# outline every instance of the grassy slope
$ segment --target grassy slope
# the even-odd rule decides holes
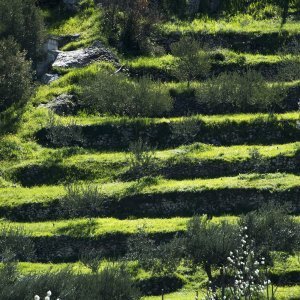
[[[155,194],[162,195],[168,192],[177,192],[181,193],[190,192],[199,192],[206,190],[240,189],[245,189],[250,188],[259,190],[282,191],[288,190],[294,187],[299,187],[300,183],[300,176],[290,174],[277,173],[273,174],[251,174],[232,177],[223,177],[212,179],[178,180],[171,180],[157,179],[154,184],[145,185],[141,185],[137,182],[114,182],[100,185],[101,192],[108,197],[121,197],[130,194],[145,194]],[[17,187],[0,188],[0,207],[17,206],[27,203],[47,203],[64,196],[66,192],[63,186],[44,186],[31,188]]]
[[[181,180],[167,180],[159,179],[155,185],[147,186],[139,190],[138,193],[162,193],[170,191],[197,191],[205,189],[244,188],[250,187],[258,189],[285,190],[300,185],[300,176],[279,173],[263,175],[254,174],[213,179]],[[160,29],[165,33],[179,32],[183,33],[188,31],[213,34],[232,33],[255,34],[274,33],[279,31],[279,20],[255,21],[249,16],[216,21],[205,19],[199,19],[192,22],[177,22],[166,24]],[[94,40],[103,38],[100,31],[100,24],[101,12],[93,9],[88,9],[73,16],[60,18],[52,12],[48,12],[49,28],[49,33],[60,35],[81,33],[79,41],[73,42],[65,46],[63,50],[69,50],[90,45]],[[120,232],[127,233],[135,233],[138,226],[146,225],[149,232],[171,232],[185,229],[188,218],[119,220],[111,218],[95,218],[95,235]],[[18,134],[22,142],[26,140],[28,147],[19,161],[14,162],[16,168],[33,163],[42,162],[61,150],[47,149],[35,144],[32,138],[34,132],[48,123],[48,115],[45,109],[35,109],[31,107],[24,116],[24,123]],[[56,186],[27,188],[19,187],[1,188],[2,185],[11,184],[0,177],[0,207],[11,205],[16,207],[22,203],[47,202],[59,198],[65,194],[64,186]],[[165,160],[183,151],[186,157],[209,160],[217,158],[231,162],[249,158],[249,151],[254,147],[246,146],[218,147],[206,146],[199,149],[192,146],[184,146],[179,148],[155,152],[156,157],[161,160]],[[34,106],[47,102],[53,97],[63,93],[71,93],[80,91],[79,80],[98,71],[104,65],[95,64],[85,68],[76,70],[58,70],[67,74],[48,86],[41,86],[32,102]],[[11,223],[2,219],[0,226],[11,224],[15,226],[23,225],[30,235],[37,236],[72,235],[72,228],[89,223],[88,219],[77,219],[50,222],[28,223]],[[100,153],[86,150],[78,154],[64,157],[63,164],[67,166],[97,161],[105,164],[118,163],[126,163],[128,153]],[[134,122],[135,120],[124,118],[89,116],[82,115],[75,117],[57,117],[58,122],[66,125],[74,123],[82,125],[99,124],[107,122],[111,123]],[[238,114],[236,115],[202,116],[193,117],[209,123],[222,123],[228,120],[239,122],[252,122],[262,117],[268,119],[268,114]],[[235,62],[239,57],[244,56],[248,66],[262,63],[278,64],[282,59],[280,55],[267,56],[248,54],[239,54],[227,51],[227,60],[224,64]],[[173,60],[172,56],[168,55],[157,58],[148,58],[143,57],[131,60],[127,63],[134,68],[143,67],[153,67],[164,69],[168,69]],[[255,146],[264,157],[272,157],[280,155],[292,156],[299,147],[298,142],[284,145]],[[27,273],[55,271],[66,265],[20,263],[21,272]],[[113,182],[102,186],[103,192],[109,195],[123,195],[128,188],[136,183]],[[278,299],[288,299],[290,295],[294,297],[300,297],[300,285],[289,287],[279,287],[278,292]],[[168,295],[164,298],[168,300],[194,299],[195,293],[189,290]],[[288,270],[281,264],[275,266],[276,272],[285,272],[289,270],[299,271],[299,261],[294,257],[289,262]],[[290,21],[282,28],[293,35],[300,33],[300,23]],[[167,119],[142,119],[143,122],[181,122],[191,118],[183,117]],[[277,115],[279,119],[295,121],[299,119],[299,112]],[[166,89],[174,88],[179,89],[186,87],[185,81],[180,83],[168,83],[164,85]],[[10,169],[12,161],[5,163],[1,162],[1,168]],[[81,264],[74,264],[75,270],[87,271]],[[145,300],[158,300],[162,297],[145,297]],[[234,221],[236,217],[229,216],[227,220]],[[287,56],[287,60],[293,60],[293,56]],[[192,86],[202,84],[193,81]],[[288,85],[298,85],[299,81]],[[215,220],[225,219],[222,217]]]

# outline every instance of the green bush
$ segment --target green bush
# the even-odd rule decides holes
[[[5,130],[12,129],[12,126],[18,122],[23,109],[30,97],[32,91],[31,80],[32,76],[31,71],[31,64],[25,58],[25,52],[20,52],[17,43],[12,38],[0,40],[0,131]]]
[[[175,43],[171,45],[171,50],[176,59],[173,71],[174,75],[180,80],[187,81],[189,86],[190,82],[198,77],[205,77],[211,68],[210,58],[209,54],[202,49],[200,43],[192,38],[185,35],[180,41]]]
[[[130,81],[124,74],[114,74],[104,71],[98,73],[95,77],[84,80],[81,84],[83,89],[82,94],[82,102],[87,111],[94,113],[108,114],[117,115],[137,117],[137,116],[156,117],[164,115],[172,109],[172,100],[168,93],[161,84],[155,84],[148,78],[142,78],[137,81]]]
[[[241,219],[241,225],[248,228],[247,232],[251,238],[253,238],[257,246],[261,252],[266,252],[263,254],[270,256],[272,251],[286,251],[292,253],[298,249],[300,244],[300,231],[299,224],[289,214],[289,210],[288,205],[280,205],[274,202],[269,202],[271,203],[264,204],[259,210],[249,213]]]
[[[282,107],[282,104],[286,91],[281,85],[269,87],[263,76],[259,72],[252,70],[248,70],[242,73],[236,72],[227,73],[222,73],[216,77],[210,79],[201,85],[196,90],[196,94],[199,104],[203,106],[205,110],[211,113],[223,113],[244,112],[268,112],[273,111],[275,107]]]
[[[64,198],[62,198],[60,204],[63,210],[72,217],[86,215],[97,212],[99,213],[103,207],[105,199],[99,190],[97,186],[89,185],[91,184],[85,185],[81,185],[71,184],[66,187],[66,194]]]
[[[5,137],[0,137],[0,161],[3,160],[16,160],[21,159],[28,150],[24,146],[20,140],[19,140],[14,136],[3,136]]]
[[[95,275],[74,275],[70,269],[67,269],[54,273],[38,275],[22,276],[19,275],[16,279],[0,287],[0,298],[8,300],[29,300],[33,299],[34,295],[44,295],[48,289],[51,291],[53,297],[68,300],[74,300],[72,299],[83,300],[89,299],[98,300],[135,300],[140,299],[140,295],[131,278],[124,268],[114,267],[107,267]]]
[[[0,38],[12,36],[20,45],[22,50],[27,50],[27,57],[31,59],[35,62],[40,57],[45,39],[45,32],[42,14],[40,9],[37,6],[35,0],[14,0],[8,1],[4,0],[0,0]],[[10,49],[14,49],[12,46]]]

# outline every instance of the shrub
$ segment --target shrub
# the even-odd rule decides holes
[[[127,53],[135,54],[148,53],[153,49],[149,38],[152,32],[154,26],[160,19],[155,2],[147,0],[130,0],[126,1],[110,0],[104,0],[106,1],[101,1],[104,11],[103,21],[102,26],[111,43]]]
[[[200,43],[190,37],[185,36],[178,42],[172,44],[171,49],[172,53],[177,59],[173,71],[175,76],[180,80],[187,81],[189,86],[190,82],[198,77],[202,77],[206,76],[209,71],[211,67],[209,54],[202,49]]]
[[[2,136],[4,137],[0,137],[0,161],[3,160],[16,160],[22,158],[24,155],[28,150],[24,146],[20,140],[19,140],[14,136]]]
[[[101,212],[102,209],[105,202],[105,198],[104,197],[99,190],[99,188],[90,184],[86,185],[81,185],[71,184],[66,187],[66,193],[65,197],[61,201],[61,206],[65,212],[69,215],[73,217],[87,215],[87,216]]]
[[[131,143],[129,149],[131,153],[130,152],[129,163],[129,167],[130,173],[135,174],[138,178],[142,176],[143,176],[144,172],[148,173],[153,169],[155,165],[155,161],[154,152],[147,144],[143,142],[141,138],[136,142]]]
[[[10,0],[12,1],[0,0],[0,38],[12,36],[21,46],[22,50],[26,50],[28,58],[32,59],[35,63],[41,54],[43,45],[45,38],[45,32],[41,10],[37,6],[35,0]],[[10,47],[11,51],[16,47]]]
[[[105,114],[106,113],[114,115],[140,116],[153,117],[164,115],[172,109],[172,100],[168,93],[161,84],[155,84],[148,78],[143,78],[138,81],[130,81],[124,74],[114,74],[103,71],[98,73],[94,78],[90,78],[82,82],[83,89],[82,96],[83,105],[89,112]]]
[[[237,72],[223,73],[215,77],[208,80],[197,88],[196,91],[197,99],[200,105],[202,105],[204,110],[213,113],[223,113],[244,112],[268,112],[273,110],[277,107],[282,107],[282,102],[284,98],[285,89],[281,86],[275,86],[269,87],[263,77],[259,72],[253,70],[249,70],[242,73]]]
[[[25,52],[21,52],[16,42],[11,38],[0,40],[0,132],[13,128],[11,127],[18,122],[23,109],[30,97],[32,89],[31,84],[31,79],[32,77],[30,63],[25,60]]]
[[[114,267],[108,266],[96,274],[75,275],[69,267],[56,273],[25,276],[19,276],[14,280],[8,284],[1,286],[0,295],[1,299],[12,300],[32,300],[34,295],[42,295],[45,293],[45,289],[50,289],[52,297],[68,300],[84,300],[88,299],[99,300],[135,300],[140,299],[139,292],[135,286],[132,279],[124,268],[120,267]]]
[[[267,256],[270,257],[272,251],[286,251],[292,253],[299,247],[300,235],[299,225],[292,217],[288,215],[289,210],[287,205],[284,206],[271,202],[264,205],[258,210],[247,214],[241,220],[241,225],[248,227],[247,233],[255,242],[258,249]]]
[[[138,261],[139,266],[145,270],[150,272],[154,275],[165,275],[174,273],[178,266],[180,262],[181,258],[181,254],[179,251],[181,244],[181,240],[176,237],[170,241],[167,241],[163,243],[156,243],[155,240],[151,239],[148,233],[146,232],[145,227],[140,227],[142,228],[138,228],[138,233],[129,238],[128,243],[128,249],[127,258],[130,261]]]
[[[21,260],[25,261],[31,259],[35,256],[35,252],[34,245],[30,237],[26,233],[22,227],[15,228],[7,225],[8,226],[3,226],[0,230],[0,261],[4,262],[7,260],[11,261],[14,260]]]

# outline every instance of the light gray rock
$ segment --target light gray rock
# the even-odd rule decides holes
[[[43,75],[42,80],[41,78],[42,83],[46,84],[50,84],[52,82],[58,79],[60,77],[58,76],[60,75],[56,74],[47,73]]]
[[[112,63],[118,67],[120,65],[118,60],[116,56],[109,50],[104,47],[101,42],[96,41],[92,46],[87,48],[70,51],[58,51],[56,59],[52,66],[55,67],[69,68],[72,67],[83,67],[97,61],[107,61]]]
[[[77,112],[78,108],[78,105],[74,95],[66,94],[61,94],[46,104],[41,104],[40,107],[45,107],[52,110],[55,113],[59,115],[73,115]]]

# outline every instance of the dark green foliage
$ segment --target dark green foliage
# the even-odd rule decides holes
[[[75,276],[68,268],[57,273],[53,273],[41,275],[35,275],[19,277],[9,284],[3,286],[0,292],[0,298],[8,300],[27,300],[32,299],[35,294],[42,295],[46,294],[47,290],[51,290],[53,297],[57,297],[68,300],[76,299],[81,300],[91,299],[96,300],[135,300],[140,299],[139,291],[135,287],[131,278],[124,268],[114,267],[107,267],[98,273],[93,275],[81,275]]]
[[[103,29],[111,44],[118,47],[121,50],[128,54],[133,54],[135,55],[144,53],[148,53],[152,51],[153,46],[150,40],[154,25],[159,21],[159,15],[157,10],[157,6],[154,1],[144,0],[129,0],[125,1],[111,0],[100,1],[104,8],[103,24],[102,22]]]
[[[36,0],[14,0],[8,1],[4,0],[0,0],[0,38],[12,36],[21,46],[21,49],[27,51],[27,57],[36,62],[42,53],[42,49],[45,38],[45,33],[42,15],[40,9],[36,5]]]
[[[110,114],[115,115],[138,116],[157,117],[165,114],[172,109],[172,99],[159,83],[154,84],[149,78],[142,78],[137,81],[132,81],[122,74],[115,74],[103,71],[98,73],[94,78],[89,78],[82,82],[83,89],[82,96],[83,106],[89,111],[93,113]]]
[[[237,248],[237,239],[238,231],[235,225],[224,222],[217,224],[210,221],[205,217],[194,217],[189,221],[185,238],[184,237],[185,252],[187,259],[191,260],[193,266],[202,266],[207,274],[210,281],[213,281],[212,268],[213,266],[218,267],[222,266],[226,261],[229,252]]]
[[[138,178],[143,176],[144,174],[148,174],[152,172],[155,167],[155,163],[154,150],[150,148],[147,144],[148,143],[143,142],[141,138],[136,142],[134,142],[130,144],[129,151],[131,152],[129,158],[129,172]]]
[[[191,81],[198,77],[205,77],[210,70],[211,66],[210,61],[209,54],[202,49],[200,45],[197,41],[190,37],[182,37],[180,41],[175,43],[171,45],[171,49],[172,53],[177,59],[174,68],[174,73],[176,77],[180,80],[187,81],[189,86]]]
[[[31,84],[31,64],[25,60],[25,52],[20,52],[17,43],[11,38],[0,40],[0,131],[5,130],[12,129],[12,125],[18,122],[24,107],[28,101],[32,91]]]
[[[258,71],[249,70],[248,71],[240,73],[239,72],[223,73],[214,78],[210,79],[197,88],[196,93],[199,104],[204,107],[203,111],[214,112],[219,111],[223,113],[240,112],[263,112],[272,111],[281,105],[286,95],[286,89],[280,85],[271,87],[268,86],[263,76]]]
[[[66,195],[61,201],[61,207],[65,212],[67,214],[73,217],[77,216],[90,215],[91,213],[95,214],[100,212],[103,208],[104,203],[105,199],[99,190],[97,186],[94,186],[90,184],[86,185],[81,185],[71,184],[66,187]]]
[[[3,226],[0,231],[0,261],[2,262],[18,260],[26,261],[31,259],[35,256],[35,252],[34,245],[30,237],[26,235],[26,233],[23,228],[19,227],[20,228],[15,228],[8,226]]]
[[[273,114],[266,118],[258,118],[252,122],[243,121],[239,122],[229,120],[224,122],[208,123],[201,120],[194,121],[190,119],[182,120],[184,124],[169,122],[156,123],[154,122],[144,122],[140,120],[129,122],[124,121],[118,124],[110,123],[105,123],[97,125],[83,126],[56,126],[40,130],[36,135],[38,141],[42,144],[54,147],[71,146],[80,146],[88,148],[103,149],[128,149],[131,142],[138,141],[141,136],[146,140],[149,146],[161,149],[180,145],[188,140],[189,143],[196,142],[210,143],[216,145],[260,144],[277,143],[285,143],[299,140],[300,136],[296,121],[278,120]],[[65,135],[66,130],[73,132],[80,130],[82,134],[80,140],[74,139],[72,134]],[[197,132],[188,133],[185,131],[180,132],[180,128],[192,126],[197,128]],[[66,137],[60,139],[59,136]],[[260,134],[264,131],[264,135]]]
[[[254,239],[257,248],[262,252],[266,252],[266,254],[270,256],[270,251],[284,251],[292,253],[299,249],[300,241],[300,229],[299,225],[289,214],[289,209],[287,205],[283,206],[273,202],[264,205],[258,210],[250,213],[243,217],[241,221],[242,226],[246,226],[248,235]]]
[[[182,250],[182,243],[180,239],[176,238],[169,242],[160,243],[156,243],[155,240],[151,239],[145,228],[141,227],[137,234],[133,235],[128,241],[128,252],[127,257],[129,260],[138,261],[140,267],[145,270],[149,271],[154,275],[172,274],[176,270],[181,258],[180,248]]]

